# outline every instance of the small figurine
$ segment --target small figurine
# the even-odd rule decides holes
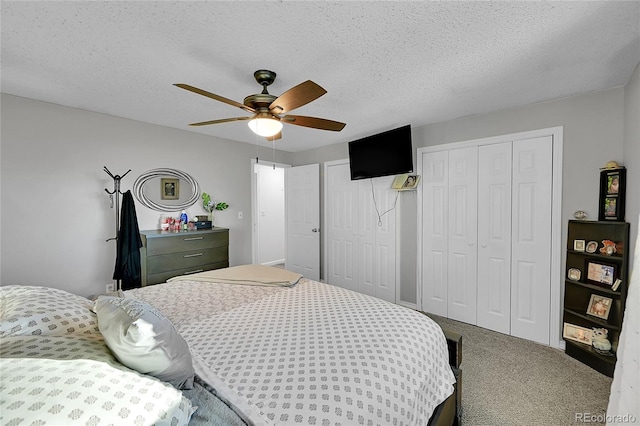
[[[607,352],[612,348],[611,344],[607,338],[608,334],[608,330],[604,328],[597,328],[593,327],[592,345],[596,351],[601,352]]]
[[[577,211],[574,213],[574,217],[578,220],[583,220],[587,218],[587,213],[584,211]]]
[[[610,240],[602,240],[603,246],[604,247],[600,248],[600,253],[606,255],[610,256],[617,252],[616,245],[616,243]]]

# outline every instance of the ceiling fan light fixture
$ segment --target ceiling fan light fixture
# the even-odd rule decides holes
[[[273,136],[277,134],[282,130],[283,124],[278,120],[271,118],[260,117],[256,117],[248,122],[248,125],[251,130],[258,135],[264,137],[269,137]]]

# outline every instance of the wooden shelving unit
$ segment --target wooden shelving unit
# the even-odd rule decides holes
[[[606,328],[612,348],[609,354],[602,354],[589,345],[565,338],[566,353],[606,375],[612,376],[617,358],[615,356],[623,320],[628,284],[628,272],[629,224],[625,222],[571,220],[568,224],[567,251],[563,322],[590,329],[595,328]],[[621,285],[614,291],[608,284],[600,284],[587,281],[588,274],[587,267],[589,262],[613,266],[615,270],[614,280],[621,279]],[[592,295],[605,297],[612,300],[608,316],[606,319],[591,315],[587,312]],[[598,243],[597,250],[593,253],[573,249],[575,240],[584,240],[586,245],[593,240]],[[601,254],[599,249],[603,247],[602,240],[609,240],[616,243],[616,253],[609,255]],[[568,271],[573,268],[581,270],[580,280],[568,279]]]

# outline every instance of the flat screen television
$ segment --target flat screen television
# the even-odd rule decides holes
[[[413,172],[413,164],[411,130],[410,124],[402,127],[357,140],[349,142],[349,153],[351,180],[355,180],[400,174]]]

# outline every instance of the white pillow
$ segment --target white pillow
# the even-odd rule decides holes
[[[26,425],[98,425],[187,425],[194,410],[191,403],[182,393],[171,386],[151,377],[144,376],[125,367],[118,367],[103,362],[85,359],[66,360],[31,358],[4,358],[0,364],[0,390],[2,394],[0,409],[3,424]]]
[[[35,286],[5,286],[0,288],[0,337],[19,335],[54,335],[77,334],[99,334],[97,318],[91,309],[93,304],[89,299],[61,290],[52,288]]]
[[[149,374],[171,384],[179,389],[191,389],[193,385],[194,371],[191,355],[187,344],[167,318],[149,304],[135,299],[100,296],[96,301],[94,310],[97,314],[99,328],[108,346],[121,363],[144,374]]]

